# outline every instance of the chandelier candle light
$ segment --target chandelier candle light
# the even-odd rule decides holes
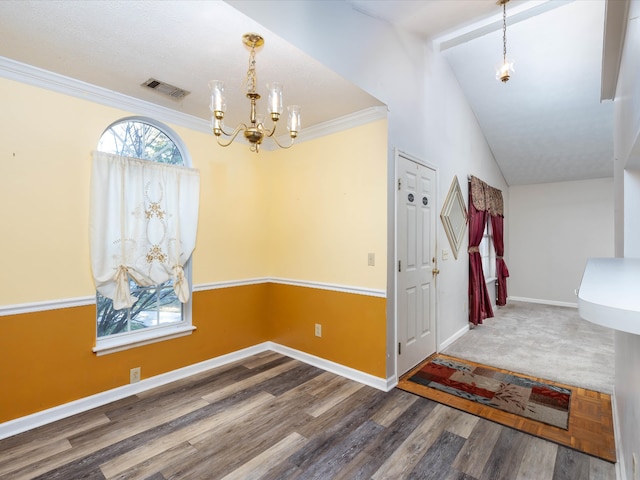
[[[510,78],[510,73],[514,72],[513,62],[507,59],[507,52],[506,29],[506,4],[511,0],[498,0],[497,4],[503,6],[503,62],[501,66],[497,68],[496,78],[500,80],[505,84]]]
[[[249,142],[251,151],[258,153],[261,145],[265,137],[270,138],[281,148],[290,148],[298,134],[300,127],[300,106],[292,105],[287,107],[289,113],[287,126],[291,140],[290,144],[282,145],[274,135],[276,131],[276,125],[283,111],[282,90],[282,85],[278,83],[269,84],[268,111],[274,126],[270,130],[265,127],[263,115],[256,114],[256,102],[262,97],[256,92],[257,82],[256,63],[255,59],[256,49],[264,45],[263,37],[254,33],[243,34],[243,42],[250,50],[249,65],[246,77],[246,96],[250,102],[250,124],[240,123],[230,134],[224,131],[223,120],[226,107],[224,95],[224,83],[216,79],[209,82],[211,97],[210,109],[212,113],[212,131],[217,138],[218,144],[224,147],[229,146],[236,138],[238,134],[242,131],[246,140]],[[227,143],[221,142],[221,135],[231,138]]]

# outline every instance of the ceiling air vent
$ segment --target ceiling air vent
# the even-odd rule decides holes
[[[147,87],[154,90],[159,93],[169,97],[175,100],[179,100],[190,94],[190,92],[180,88],[155,79],[151,78],[140,85]]]

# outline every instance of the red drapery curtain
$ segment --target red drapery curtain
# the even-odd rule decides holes
[[[482,240],[484,231],[488,216],[488,211],[476,209],[472,200],[472,189],[469,187],[469,246],[468,250],[469,256],[469,321],[475,325],[482,324],[485,318],[493,317],[493,311],[484,276],[482,265],[482,259],[478,248]]]
[[[504,216],[495,214],[491,216],[494,246],[496,254],[496,265],[497,287],[498,285],[497,293],[496,304],[500,306],[506,305],[507,293],[507,277],[509,277],[509,272],[506,264],[503,258],[504,252]]]

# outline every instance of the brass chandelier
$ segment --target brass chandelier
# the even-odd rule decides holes
[[[277,123],[283,111],[282,84],[274,83],[268,86],[269,91],[268,102],[268,112],[272,122],[272,129],[266,128],[264,116],[256,113],[256,102],[262,97],[256,92],[257,84],[256,62],[255,58],[256,49],[264,45],[263,37],[255,33],[248,33],[243,36],[243,42],[250,50],[248,71],[245,78],[246,86],[246,96],[250,102],[250,118],[248,124],[241,123],[231,132],[225,131],[223,120],[226,107],[224,92],[224,82],[217,80],[209,81],[209,86],[211,98],[210,107],[212,114],[212,129],[219,145],[224,147],[228,146],[235,140],[239,133],[243,132],[245,139],[249,142],[251,151],[258,153],[260,146],[265,138],[271,138],[279,148],[290,148],[298,134],[300,127],[300,106],[296,105],[288,106],[288,120],[287,127],[291,141],[288,145],[281,144],[275,135]],[[222,136],[229,138],[228,142],[221,141]]]
[[[503,6],[503,61],[501,65],[497,68],[496,78],[500,80],[505,83],[509,80],[511,75],[514,71],[513,62],[507,59],[507,51],[506,28],[506,4],[511,0],[498,0],[497,4]]]

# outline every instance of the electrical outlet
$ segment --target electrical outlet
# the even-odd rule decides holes
[[[375,253],[368,253],[368,266],[375,266]]]
[[[139,367],[135,367],[137,368],[132,368],[130,371],[130,382],[131,384],[139,382],[141,378],[141,368]]]
[[[322,335],[322,328],[321,324],[315,324],[315,336],[317,337],[321,337]]]

